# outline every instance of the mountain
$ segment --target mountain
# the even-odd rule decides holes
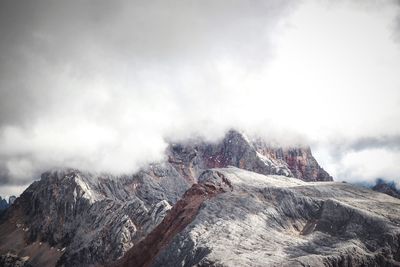
[[[10,196],[9,199],[9,205],[12,205],[16,199],[16,196]]]
[[[5,198],[4,200],[1,196],[0,198],[0,211],[4,210],[8,208],[9,204]]]
[[[8,202],[5,198],[3,199],[0,195],[0,213],[7,209],[7,208],[13,204],[16,198],[15,196],[10,196]]]
[[[131,176],[116,177],[103,175],[97,176],[71,169],[50,171],[43,174],[40,180],[28,187],[1,219],[0,232],[0,254],[10,252],[18,255],[29,256],[34,266],[53,266],[57,263],[69,266],[86,266],[94,263],[112,261],[122,256],[132,245],[149,232],[159,223],[170,207],[170,203],[175,203],[190,185],[173,169],[167,166],[152,166],[147,170]]]
[[[0,261],[16,262],[34,266],[91,266],[95,265],[158,266],[189,266],[197,262],[199,266],[232,266],[234,261],[250,266],[257,266],[263,261],[278,265],[282,263],[290,264],[293,259],[314,264],[349,262],[394,263],[399,260],[399,253],[394,251],[399,245],[397,231],[399,200],[368,190],[341,183],[332,183],[332,177],[321,168],[308,147],[286,148],[272,147],[259,138],[252,140],[237,131],[229,131],[223,139],[215,143],[193,140],[182,143],[171,143],[166,152],[167,158],[165,162],[151,164],[133,175],[114,176],[107,174],[95,174],[73,169],[58,169],[43,173],[40,180],[31,184],[6,212],[0,218]],[[239,261],[240,255],[256,259],[246,262]],[[386,238],[378,239],[371,230]]]
[[[376,183],[372,188],[372,190],[386,194],[396,198],[400,199],[400,190],[397,189],[395,184],[393,183],[395,182],[387,182],[382,179],[378,179],[376,182]]]
[[[130,250],[113,266],[400,266],[400,200],[360,187],[345,183],[330,182],[324,183],[307,183],[296,179],[279,176],[265,176],[233,167],[206,171],[199,178],[199,184],[194,185],[172,209],[161,223],[144,239]]]
[[[251,140],[243,134],[233,130],[228,132],[223,140],[217,143],[209,143],[198,141],[191,141],[181,144],[173,144],[169,147],[168,152],[169,161],[189,182],[196,182],[195,179],[203,170],[214,168],[219,168],[233,166],[265,175],[274,174],[290,177],[295,177],[307,181],[333,181],[332,177],[324,170],[321,168],[313,156],[309,147],[282,148],[270,146],[263,140],[259,138]]]

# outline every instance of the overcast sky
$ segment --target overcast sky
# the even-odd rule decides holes
[[[378,177],[400,181],[400,2],[391,0],[383,1],[301,1],[243,0],[127,1],[89,0],[84,1],[0,0],[0,195],[18,194],[41,172],[49,168],[66,166],[95,171],[106,171],[116,173],[135,171],[144,164],[163,159],[167,140],[180,140],[195,135],[213,140],[221,137],[226,130],[233,127],[264,136],[269,140],[285,145],[308,144],[314,149],[317,159],[337,180],[358,181],[372,181]]]

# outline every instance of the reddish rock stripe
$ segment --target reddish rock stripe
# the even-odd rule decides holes
[[[193,221],[197,214],[202,203],[206,200],[226,191],[225,186],[220,184],[218,185],[207,182],[203,184],[194,184],[174,206],[160,224],[144,239],[129,250],[123,258],[115,262],[112,266],[126,266],[145,267],[150,266],[153,260],[156,256],[167,244],[171,242],[174,237]],[[220,176],[223,182],[232,190],[232,186],[226,178]]]

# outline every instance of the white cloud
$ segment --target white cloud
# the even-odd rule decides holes
[[[384,178],[399,182],[400,178],[400,165],[398,164],[400,161],[400,153],[398,152],[381,149],[373,149],[356,152],[351,152],[346,154],[340,161],[341,168],[337,175],[338,179],[360,182],[364,181],[373,183],[378,178]]]
[[[332,5],[317,1],[306,1],[301,4],[290,1],[207,1],[164,2],[120,1],[110,4],[106,1],[96,3],[96,8],[83,3],[39,1],[31,4],[34,11],[26,15],[21,7],[4,8],[0,21],[6,37],[0,43],[3,62],[0,66],[1,103],[0,108],[0,161],[14,182],[24,183],[37,173],[50,167],[67,166],[99,171],[130,172],[149,162],[162,159],[167,140],[176,140],[197,135],[212,139],[219,138],[228,128],[236,127],[259,133],[272,140],[286,143],[308,142],[323,148],[321,160],[334,173],[339,173],[337,167],[346,164],[330,154],[329,146],[336,138],[351,140],[366,136],[397,135],[400,131],[400,90],[400,80],[397,72],[400,67],[400,48],[393,40],[392,24],[399,10],[389,1],[378,9],[367,8],[361,9],[347,2]],[[349,163],[348,169],[352,169],[357,163]],[[362,176],[359,172],[350,172]]]

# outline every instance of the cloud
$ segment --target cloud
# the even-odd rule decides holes
[[[5,184],[7,185],[2,185],[0,188],[0,196],[4,199],[8,199],[9,196],[19,196],[23,191],[25,189],[29,186],[29,184],[17,185],[13,185]]]
[[[389,150],[400,150],[400,135],[395,135],[397,136],[391,136],[369,137],[365,137],[357,140],[351,143],[350,147],[352,150],[359,151],[367,149],[376,148],[383,148]]]
[[[381,141],[382,136],[399,136],[400,126],[394,122],[400,119],[400,98],[398,73],[400,56],[398,44],[393,42],[391,27],[397,15],[393,2],[382,3],[379,10],[367,8],[361,10],[346,2],[333,5],[315,1],[301,3],[297,1],[112,1],[4,1],[0,5],[0,29],[2,36],[0,45],[0,183],[26,184],[43,170],[63,166],[118,173],[135,171],[144,164],[163,159],[167,140],[179,140],[196,135],[213,140],[220,138],[227,129],[234,126],[285,144],[304,142],[327,147],[340,137],[342,143],[359,140],[345,149],[357,152],[357,147],[380,148],[398,139]],[[326,149],[321,160],[330,166],[336,166],[338,159],[329,154],[334,150]]]
[[[245,69],[253,68],[270,56],[270,30],[276,26],[277,18],[290,9],[291,5],[285,1],[204,1],[177,1],[173,2],[157,1],[117,1],[111,4],[107,1],[80,1],[57,3],[51,1],[23,2],[3,1],[0,16],[1,33],[5,33],[0,45],[2,56],[0,71],[0,130],[1,162],[8,181],[26,183],[37,170],[66,165],[99,171],[126,172],[134,171],[147,162],[162,159],[166,144],[164,138],[182,138],[195,133],[213,138],[221,135],[232,123],[232,110],[225,110],[230,102],[230,85],[224,85],[228,77],[221,77],[232,74],[230,65],[246,65]]]
[[[337,174],[342,180],[349,180],[353,182],[369,182],[373,184],[377,178],[381,178],[383,177],[391,181],[395,181],[397,185],[400,179],[399,178],[400,168],[398,162],[400,162],[400,153],[377,148],[375,149],[368,149],[355,152],[355,151],[346,153],[340,165],[343,166]]]
[[[321,156],[325,161],[326,167],[329,172],[334,175],[337,180],[341,180],[359,183],[366,182],[373,184],[377,178],[383,178],[386,180],[393,181],[398,185],[400,182],[400,170],[399,166],[400,158],[400,135],[393,136],[359,137],[353,139],[341,137],[334,140],[330,140],[330,144],[318,144],[322,147],[322,151],[317,149],[317,154],[321,152]]]

